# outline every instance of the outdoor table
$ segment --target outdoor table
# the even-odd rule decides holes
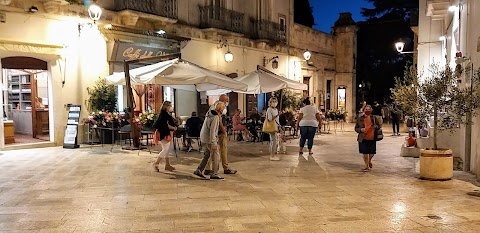
[[[147,130],[141,130],[140,133],[142,139],[145,134],[146,138],[146,146],[150,154],[151,154],[151,149],[149,145],[152,145],[153,141],[153,136],[155,132],[155,130],[150,130],[151,129]],[[150,138],[152,139],[152,143],[149,144],[149,140]],[[141,149],[142,149],[142,145],[140,145],[140,150],[139,148],[138,155]],[[144,146],[143,148],[145,148]]]

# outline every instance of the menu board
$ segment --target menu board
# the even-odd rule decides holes
[[[77,144],[78,128],[78,123],[79,125],[81,106],[79,105],[70,105],[69,110],[67,121],[67,125],[65,130],[64,143],[63,148],[71,148],[69,149],[79,148],[79,145]]]

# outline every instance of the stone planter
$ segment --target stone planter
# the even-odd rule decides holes
[[[430,149],[420,149],[420,178],[422,179],[438,181],[450,180],[453,176],[453,154],[452,150],[448,149],[440,149],[436,150]]]

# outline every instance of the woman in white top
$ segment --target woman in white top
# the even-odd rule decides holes
[[[301,107],[299,114],[298,113],[297,125],[300,129],[300,145],[299,154],[303,154],[303,149],[307,139],[309,144],[307,145],[308,149],[310,155],[313,154],[312,150],[314,137],[321,121],[320,113],[316,107],[312,105],[308,97],[302,102],[306,105],[302,109]]]
[[[271,97],[268,102],[268,106],[269,106],[266,112],[266,120],[270,121],[274,120],[278,129],[279,121],[279,113],[277,108],[278,102],[277,98],[275,97]],[[269,147],[270,156],[270,160],[275,161],[277,161],[281,159],[277,156],[275,154],[278,144],[276,136],[276,132],[274,133],[269,133],[270,142]]]

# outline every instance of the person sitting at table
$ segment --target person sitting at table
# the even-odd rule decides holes
[[[249,117],[251,120],[251,122],[248,127],[249,132],[253,135],[253,139],[251,141],[253,142],[258,139],[258,137],[257,126],[261,125],[261,117],[259,113],[258,114],[258,109],[255,107],[253,107]]]
[[[42,102],[42,98],[41,97],[37,97],[36,99],[36,103],[35,104],[37,109],[41,109],[45,108],[45,107]]]
[[[238,109],[235,111],[235,113],[232,118],[233,128],[234,131],[241,131],[243,135],[243,139],[247,141],[249,141],[251,136],[250,133],[245,126],[240,122],[245,118],[240,116],[242,110]]]
[[[191,137],[198,138],[200,137],[200,133],[203,122],[202,118],[201,118],[197,116],[197,112],[193,111],[195,112],[192,112],[191,116],[186,122],[186,130],[187,136],[190,138],[187,138],[187,149],[189,153],[192,150],[192,146],[191,145],[192,141]]]

